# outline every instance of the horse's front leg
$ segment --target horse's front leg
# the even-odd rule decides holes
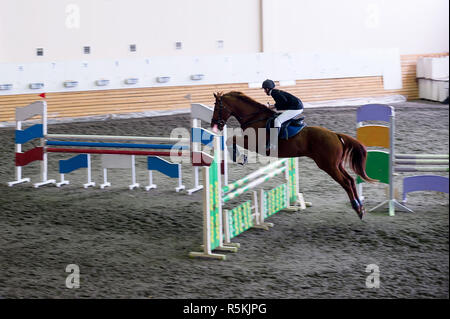
[[[244,165],[247,163],[247,156],[240,150],[245,147],[245,138],[244,140],[240,140],[238,136],[234,136],[232,137],[227,139],[226,143],[227,147],[228,154],[232,161],[239,164]]]

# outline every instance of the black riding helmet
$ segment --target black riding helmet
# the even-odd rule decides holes
[[[273,89],[275,87],[275,83],[271,80],[270,79],[266,79],[262,84],[262,88],[264,89],[268,88],[266,89]]]

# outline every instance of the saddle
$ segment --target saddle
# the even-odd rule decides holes
[[[306,125],[304,121],[304,116],[298,118],[294,118],[283,123],[281,127],[278,135],[278,139],[283,139],[287,140],[292,137],[296,136]],[[274,128],[274,120],[282,113],[276,113],[273,117],[269,118],[266,123],[266,129],[267,143],[266,147],[269,148],[270,146],[270,128]]]

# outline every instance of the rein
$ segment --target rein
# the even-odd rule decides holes
[[[227,122],[223,120],[223,110],[225,109],[229,112],[230,116],[234,116],[241,124],[241,128],[244,130],[251,124],[266,120],[271,117],[260,118],[248,121],[249,122],[244,122],[244,119],[260,114],[262,112],[258,111],[254,112],[244,116],[241,116],[230,110],[224,106],[222,101],[222,97],[219,97],[219,109],[218,120],[214,121],[216,125],[220,123],[224,126]]]

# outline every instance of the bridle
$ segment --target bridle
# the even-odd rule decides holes
[[[243,116],[241,116],[235,113],[224,105],[222,101],[222,96],[218,96],[217,99],[219,103],[218,106],[219,106],[218,111],[218,119],[216,120],[213,118],[211,121],[212,124],[217,124],[218,126],[223,128],[226,124],[226,122],[223,118],[223,111],[224,109],[228,111],[229,113],[228,118],[233,115],[241,124],[241,128],[244,129],[249,125],[263,120],[266,120],[268,118],[259,118],[255,120],[251,120],[245,123],[243,123],[245,118],[247,118],[261,113],[260,111],[254,112],[250,114]]]
[[[222,100],[222,96],[218,97],[219,107],[218,115],[218,119],[216,120],[213,118],[211,121],[212,124],[217,124],[219,128],[223,128],[226,124],[226,122],[223,118],[223,112],[224,106]],[[233,116],[231,115],[235,116],[232,111],[228,110],[229,112],[229,116],[227,117]]]

